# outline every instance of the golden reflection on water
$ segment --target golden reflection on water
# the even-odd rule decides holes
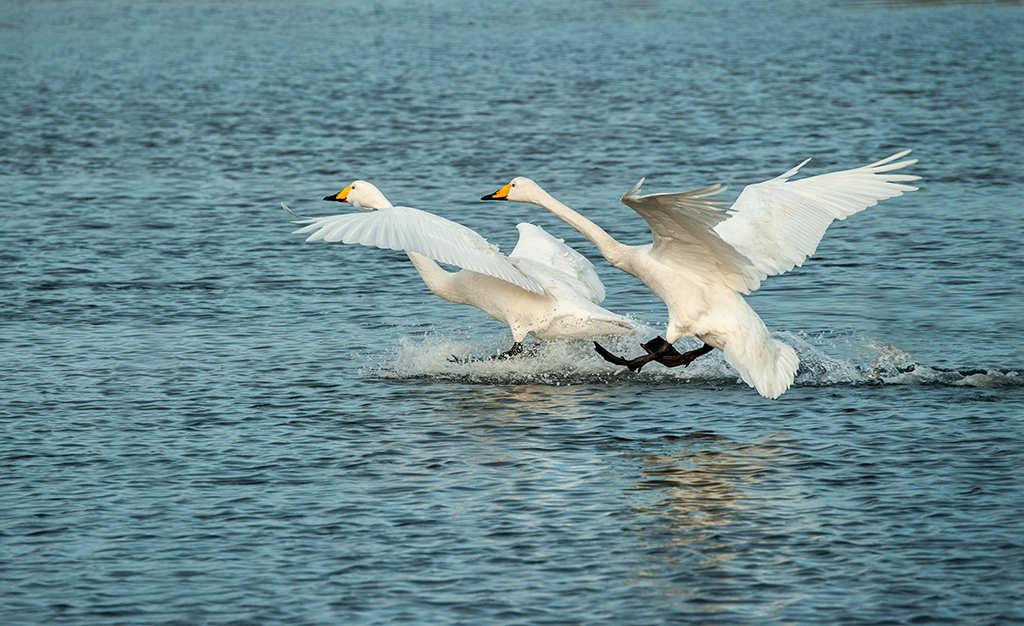
[[[511,385],[499,387],[482,387],[471,392],[454,396],[451,408],[458,414],[476,421],[488,420],[508,425],[532,422],[544,417],[556,417],[562,419],[581,419],[593,416],[592,408],[582,406],[582,402],[600,401],[604,397],[612,397],[609,392],[589,387],[585,389],[573,386],[561,387],[541,384],[531,385]]]
[[[562,387],[538,384],[480,388],[453,396],[449,407],[464,423],[463,433],[476,443],[478,447],[466,447],[466,454],[474,459],[473,463],[479,465],[503,464],[509,468],[515,466],[521,468],[506,474],[527,481],[549,481],[549,489],[544,499],[556,500],[565,496],[558,491],[581,486],[586,480],[584,475],[602,462],[599,457],[588,456],[582,466],[569,466],[560,448],[566,436],[575,438],[590,428],[588,418],[593,417],[593,409],[584,404],[610,396],[610,392],[575,386]],[[549,438],[534,434],[538,429],[560,431]],[[577,464],[581,457],[573,457]]]
[[[557,508],[571,504],[567,491],[586,486],[587,476],[612,475],[622,480],[625,491],[622,505],[630,512],[633,541],[622,542],[638,551],[634,561],[645,565],[633,570],[625,585],[646,587],[683,604],[699,599],[701,610],[710,614],[743,612],[762,617],[775,615],[785,606],[804,597],[799,590],[777,592],[783,595],[761,606],[751,607],[749,573],[731,562],[741,557],[749,561],[752,535],[768,530],[758,508],[767,504],[753,487],[770,476],[777,480],[791,446],[791,435],[779,431],[752,442],[735,441],[713,432],[695,431],[681,436],[667,435],[631,439],[626,433],[613,439],[591,430],[592,418],[606,406],[616,406],[614,390],[570,386],[562,388],[549,385],[511,385],[500,387],[484,387],[452,396],[449,407],[472,427],[465,430],[481,446],[472,451],[479,466],[501,465],[504,479],[544,483],[535,500]],[[557,430],[575,429],[595,435],[603,451],[615,450],[612,454],[624,462],[608,473],[609,458],[595,451],[572,457],[574,465],[569,465],[559,448],[565,431],[545,442],[522,434],[511,434],[520,444],[511,446],[509,428],[528,431],[549,426],[559,419]],[[759,580],[781,582],[765,560],[765,570],[752,573]]]
[[[686,519],[705,520],[696,525],[706,526],[725,516],[741,497],[738,490],[743,486],[757,481],[759,475],[771,469],[771,459],[779,453],[778,441],[770,437],[759,443],[748,444],[735,442],[710,432],[696,432],[680,437],[664,437],[666,443],[677,442],[671,454],[635,454],[626,456],[639,463],[641,468],[640,479],[633,489],[637,491],[664,490],[663,497],[655,504],[648,507],[649,512],[663,512],[668,508],[681,514],[677,519],[686,524]],[[706,512],[707,516],[695,516],[694,512]]]
[[[658,443],[658,453],[626,454],[625,458],[637,465],[640,471],[638,479],[630,489],[632,496],[652,492],[631,510],[639,516],[637,528],[641,545],[651,548],[645,552],[651,567],[637,572],[630,584],[648,584],[653,579],[665,580],[665,570],[701,572],[695,577],[703,579],[713,576],[716,586],[730,582],[729,562],[749,549],[748,533],[736,531],[751,520],[749,513],[758,504],[748,499],[748,488],[762,480],[764,475],[775,470],[781,457],[785,455],[786,434],[776,433],[754,443],[735,442],[711,432],[695,432],[681,437],[663,437]],[[720,604],[710,603],[704,605],[711,612],[733,610],[734,606],[724,597]],[[689,587],[666,587],[662,591],[688,599],[693,592]],[[649,561],[651,554],[658,560]]]

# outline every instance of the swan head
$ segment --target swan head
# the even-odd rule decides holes
[[[482,197],[481,200],[505,200],[517,202],[537,203],[544,193],[541,187],[531,179],[524,177],[516,177],[493,193]]]
[[[362,180],[357,180],[335,194],[326,196],[322,199],[328,201],[346,202],[358,208],[373,210],[392,207],[391,203],[377,187],[370,183]]]

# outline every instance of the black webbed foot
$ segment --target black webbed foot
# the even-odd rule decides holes
[[[521,342],[515,342],[509,350],[490,357],[493,360],[507,360],[519,356],[524,352]]]
[[[657,361],[668,367],[687,366],[695,359],[715,349],[707,343],[700,348],[693,350],[681,354],[672,348],[672,352],[658,357]]]
[[[647,353],[657,355],[658,357],[669,356],[681,356],[671,343],[659,336],[641,345]]]
[[[602,358],[611,363],[618,365],[626,366],[630,361],[611,353],[597,342],[595,340],[594,344],[595,350]]]
[[[680,354],[667,340],[659,336],[641,345],[648,354],[632,359],[626,359],[613,354],[594,341],[595,348],[600,356],[611,363],[625,366],[634,372],[639,372],[645,364],[653,360],[658,362],[668,367],[687,366],[696,358],[713,350],[712,346],[705,344],[700,348]]]
[[[639,372],[644,365],[654,359],[654,355],[649,354],[632,359],[626,359],[613,354],[595,341],[594,346],[599,355],[607,361],[617,365],[625,366],[633,372]]]
[[[536,349],[536,345],[532,346],[529,350],[523,348],[522,343],[516,342],[509,350],[493,355],[486,357],[477,357],[471,356],[461,357],[454,355],[450,355],[447,360],[450,362],[458,364],[467,364],[479,361],[488,360],[505,360],[528,355],[534,353]]]

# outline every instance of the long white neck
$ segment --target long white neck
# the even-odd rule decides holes
[[[449,272],[440,267],[435,261],[421,254],[411,251],[405,252],[414,265],[424,282],[433,293],[441,298],[455,303],[464,304],[465,302],[455,287],[454,281],[455,273]]]
[[[599,226],[573,209],[564,204],[539,187],[530,201],[548,210],[577,230],[597,246],[602,255],[613,265],[617,265],[622,258],[627,246],[618,242]]]
[[[393,208],[392,204],[381,191],[371,184],[364,181],[357,181],[360,185],[359,189],[349,194],[349,202],[353,204],[357,204],[366,209],[372,209],[376,210],[380,209]]]

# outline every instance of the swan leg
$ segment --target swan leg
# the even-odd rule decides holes
[[[627,359],[618,356],[611,353],[597,342],[594,342],[595,349],[599,355],[607,361],[617,365],[625,366],[634,372],[639,372],[644,365],[651,361],[656,359],[657,355],[648,350],[648,354],[632,359]]]
[[[649,354],[660,356],[680,356],[671,343],[659,336],[642,345],[643,349]]]
[[[528,351],[524,350],[521,342],[515,342],[509,350],[489,357],[484,360],[502,360],[514,358],[534,351],[535,347]],[[468,364],[481,359],[471,357],[463,358],[455,355],[451,355],[447,358],[449,362],[460,364]]]
[[[631,371],[638,372],[650,361],[656,361],[668,367],[687,366],[698,357],[709,352],[715,348],[705,343],[701,348],[684,353],[680,353],[666,340],[659,336],[641,345],[648,354],[632,359],[626,359],[612,354],[596,342],[594,342],[596,350],[601,357],[612,363],[628,367]]]
[[[629,364],[628,360],[611,353],[597,342],[595,340],[594,345],[595,349],[598,354],[607,361],[617,365],[625,366]]]
[[[489,357],[493,360],[513,358],[523,353],[523,347],[521,342],[514,342],[513,346],[508,350],[499,354]]]
[[[713,350],[715,348],[705,343],[702,347],[680,354],[673,349],[674,354],[664,355],[656,359],[661,363],[667,367],[687,366],[695,359]]]

